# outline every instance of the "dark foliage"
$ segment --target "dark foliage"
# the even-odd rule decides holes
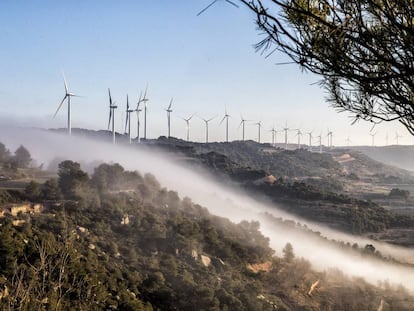
[[[267,35],[257,46],[258,49],[266,49],[282,51],[299,66],[322,77],[321,85],[327,89],[330,102],[341,111],[351,112],[356,118],[376,122],[398,120],[414,135],[413,74],[413,44],[414,40],[413,21],[414,8],[412,0],[392,1],[373,0],[363,1],[344,1],[322,0],[318,1],[298,0],[239,0],[255,13],[258,28]]]

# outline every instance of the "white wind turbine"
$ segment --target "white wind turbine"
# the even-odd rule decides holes
[[[277,138],[276,136],[278,131],[276,130],[274,126],[273,127],[270,131],[271,133],[272,131],[272,146],[275,147],[276,143],[276,138]]]
[[[309,150],[311,153],[312,149],[312,140],[313,136],[312,133],[314,132],[310,131],[312,132],[306,132],[307,135],[308,133],[309,143]]]
[[[147,98],[146,98],[148,86],[147,84],[146,89],[143,98],[141,101],[144,103],[144,140],[148,139],[147,138],[147,104],[149,99]]]
[[[79,97],[79,96],[74,94],[69,91],[65,77],[63,71],[62,74],[64,82],[65,91],[65,95],[59,105],[54,115],[54,119],[62,106],[65,100],[67,99],[68,115],[67,124],[68,130],[68,134],[71,135],[71,97]]]
[[[262,142],[261,141],[261,128],[262,124],[261,126],[261,121],[258,122],[254,124],[258,126],[258,143]]]
[[[351,140],[349,136],[348,136],[346,140],[347,144],[347,146],[348,148],[351,142]]]
[[[127,129],[128,126],[128,132],[127,132],[129,137],[129,141],[130,145],[132,143],[131,132],[131,113],[135,111],[134,109],[129,109],[129,99],[127,94],[127,101],[126,116],[125,133]]]
[[[288,132],[289,128],[287,126],[287,121],[285,124],[285,128],[283,128],[283,129],[285,133],[285,150],[287,150],[288,140]]]
[[[204,12],[217,2],[220,0],[215,0],[212,2],[207,6],[199,12],[198,11],[197,16],[201,15]],[[229,0],[223,0],[230,4],[238,8],[239,8],[239,6],[233,2]]]
[[[241,125],[242,127],[242,141],[246,140],[245,139],[245,123],[251,120],[247,120],[242,117],[244,116],[241,116],[241,121],[239,125],[239,129]]]
[[[333,147],[333,133],[332,131],[328,129],[328,135],[327,133],[328,141],[328,146],[331,150]]]
[[[321,132],[319,136],[316,137],[319,138],[319,153],[322,153],[322,135]]]
[[[228,139],[228,120],[230,116],[227,112],[226,106],[225,108],[225,114],[223,118],[220,123],[220,126],[225,119],[226,119],[226,142],[230,141]]]
[[[206,134],[206,143],[208,143],[208,134],[209,134],[208,130],[208,126],[209,122],[213,120],[216,117],[213,117],[209,119],[200,118],[205,122]]]
[[[189,141],[190,135],[190,120],[193,118],[194,114],[192,115],[188,118],[187,119],[183,118],[182,118],[186,123],[187,138],[187,142]]]
[[[300,143],[300,139],[303,133],[302,133],[300,129],[296,129],[297,133],[296,135],[298,138],[298,148],[299,150],[301,145]]]
[[[167,112],[168,129],[168,136],[166,137],[170,138],[170,134],[171,124],[170,120],[172,109],[173,98],[171,98],[170,103],[167,109],[164,110]]]
[[[398,132],[395,133],[396,145],[399,145],[399,138],[402,138],[404,136],[399,135]]]
[[[113,101],[112,100],[110,89],[108,87],[109,101],[109,110],[110,108],[109,114],[108,129],[108,131],[112,120],[112,128],[113,144],[115,144],[115,119],[114,117],[115,113],[115,109],[117,109],[117,107]]]
[[[377,133],[377,132],[373,133],[370,133],[370,135],[372,139],[372,146],[375,146],[375,137]]]
[[[143,110],[140,108],[140,104],[144,102],[144,103],[149,100],[144,96],[144,98],[142,98],[142,93],[141,91],[139,98],[137,102],[137,105],[135,111],[137,114],[137,143],[140,143],[140,112]]]

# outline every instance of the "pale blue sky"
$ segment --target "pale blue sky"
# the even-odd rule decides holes
[[[282,55],[276,54],[266,59],[252,48],[260,38],[255,26],[252,14],[243,7],[239,9],[220,1],[199,17],[195,14],[211,2],[207,0],[96,1],[41,1],[1,0],[0,5],[0,122],[11,121],[45,127],[66,127],[66,105],[53,120],[53,115],[64,93],[61,71],[64,70],[71,91],[86,97],[73,99],[73,127],[85,127],[93,129],[103,129],[107,127],[108,109],[107,87],[109,87],[120,108],[116,111],[117,130],[122,131],[127,92],[134,103],[148,82],[149,88],[148,137],[153,138],[166,134],[166,108],[171,97],[175,98],[172,117],[172,135],[185,139],[185,122],[179,117],[187,117],[193,113],[206,118],[217,116],[210,126],[210,139],[223,141],[225,137],[224,124],[219,125],[226,106],[230,116],[230,139],[241,139],[240,116],[263,123],[262,141],[271,141],[270,128],[274,125],[280,130],[287,120],[289,128],[301,128],[303,132],[314,130],[315,136],[322,132],[324,137],[328,128],[334,131],[334,145],[344,145],[348,135],[354,144],[371,144],[370,125],[363,123],[350,127],[351,120],[346,113],[338,114],[324,102],[324,93],[313,83],[319,79],[315,76],[302,73],[296,65],[275,66],[274,63],[288,60]],[[414,138],[397,123],[378,126],[374,131],[378,132],[374,143],[384,144],[387,131],[390,143],[394,143],[395,130],[404,136],[399,143],[414,144]],[[204,122],[194,116],[190,134],[192,140],[204,141]],[[251,125],[246,128],[246,138],[257,139],[257,126]],[[292,131],[289,136],[290,143],[298,140]],[[282,142],[282,135],[278,133],[278,141]],[[304,136],[301,142],[308,142]],[[136,126],[132,126],[134,136]]]

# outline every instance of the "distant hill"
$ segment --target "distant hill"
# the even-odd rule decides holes
[[[364,146],[360,146],[350,147],[350,149],[355,150],[362,152],[372,158],[383,163],[395,166],[407,170],[414,171],[414,146],[392,145],[391,146],[377,147]]]

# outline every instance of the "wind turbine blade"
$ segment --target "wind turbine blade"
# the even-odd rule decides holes
[[[147,83],[146,87],[143,99],[144,101],[146,98],[147,93],[148,85]]]
[[[229,0],[224,0],[237,8],[239,8],[239,6],[231,1]]]
[[[170,101],[170,103],[167,109],[168,110],[170,110],[173,102],[174,97],[172,97]]]
[[[225,115],[221,121],[220,122],[219,124],[220,126],[226,117]]]
[[[110,89],[108,87],[109,98],[110,106],[112,106],[112,101]]]
[[[124,132],[126,132],[127,128],[129,115],[128,110],[126,113],[126,117],[125,128]]]
[[[136,108],[138,111],[141,101],[142,103],[142,92],[141,90],[140,94],[137,104],[137,108]]]
[[[62,74],[64,82],[64,83],[66,94],[68,93],[68,89],[67,84],[64,73],[62,70]]]
[[[110,125],[112,114],[112,109],[110,109],[110,111],[108,123],[108,131],[110,127]]]
[[[67,97],[67,95],[65,95],[58,107],[53,117],[55,118],[58,112],[62,106],[64,102]]]
[[[284,65],[293,64],[297,64],[294,62],[278,62],[280,63],[275,63],[275,65]]]
[[[203,9],[198,13],[197,14],[196,16],[199,16],[208,9],[215,3],[219,0],[213,0],[215,1],[211,2],[208,6]]]

